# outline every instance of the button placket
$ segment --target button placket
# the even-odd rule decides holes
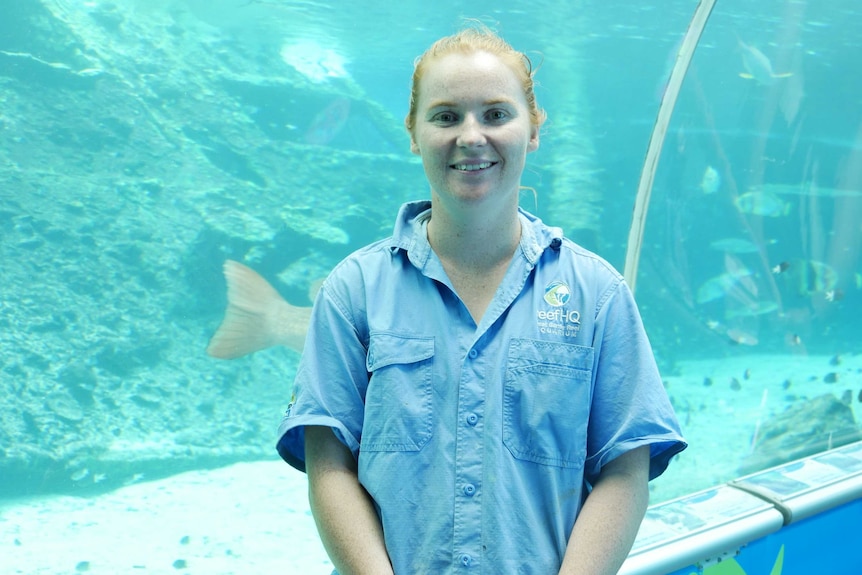
[[[481,514],[480,485],[477,481],[482,475],[483,431],[481,421],[485,388],[483,382],[484,372],[487,368],[485,357],[480,351],[480,344],[474,340],[469,346],[462,362],[462,371],[460,375],[458,396],[460,424],[456,432],[455,469],[455,478],[458,489],[454,506],[455,525],[454,534],[454,548],[461,551],[453,557],[456,566],[464,568],[477,569],[479,558],[481,523]]]

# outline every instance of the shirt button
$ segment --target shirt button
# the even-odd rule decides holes
[[[477,414],[473,413],[469,413],[466,417],[466,422],[471,426],[475,426],[478,422],[479,419]]]
[[[472,484],[467,484],[463,487],[463,491],[465,495],[469,496],[473,496],[475,493],[476,489],[474,485]]]
[[[469,358],[474,359],[478,356],[479,352],[474,348],[472,349],[470,349],[470,351],[468,353]]]
[[[460,556],[460,560],[461,564],[465,567],[469,567],[471,565],[472,561],[472,557],[468,554],[463,554]]]

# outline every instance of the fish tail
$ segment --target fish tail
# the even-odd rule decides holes
[[[271,347],[280,343],[272,325],[273,309],[287,304],[282,297],[264,278],[243,264],[232,260],[225,260],[224,273],[227,284],[227,307],[221,324],[211,339],[206,349],[207,355],[221,359],[233,359]]]

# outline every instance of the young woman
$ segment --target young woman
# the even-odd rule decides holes
[[[663,472],[672,456],[686,447],[664,390],[633,297],[620,275],[605,261],[564,238],[561,231],[518,209],[519,188],[527,154],[537,149],[544,113],[536,105],[530,60],[487,29],[470,28],[436,42],[416,63],[407,125],[413,152],[421,156],[430,188],[430,199],[402,206],[391,237],[356,252],[339,264],[322,286],[316,300],[291,403],[280,428],[279,452],[288,463],[308,472],[311,507],[323,542],[339,574],[418,574],[469,573],[500,574],[615,573],[627,555],[648,503],[647,481]]]

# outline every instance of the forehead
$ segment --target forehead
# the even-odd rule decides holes
[[[420,106],[431,105],[438,100],[448,101],[480,98],[490,100],[506,99],[526,105],[526,100],[520,80],[517,74],[507,63],[497,56],[486,52],[473,52],[468,54],[452,53],[436,58],[429,62],[419,85],[419,94]]]

